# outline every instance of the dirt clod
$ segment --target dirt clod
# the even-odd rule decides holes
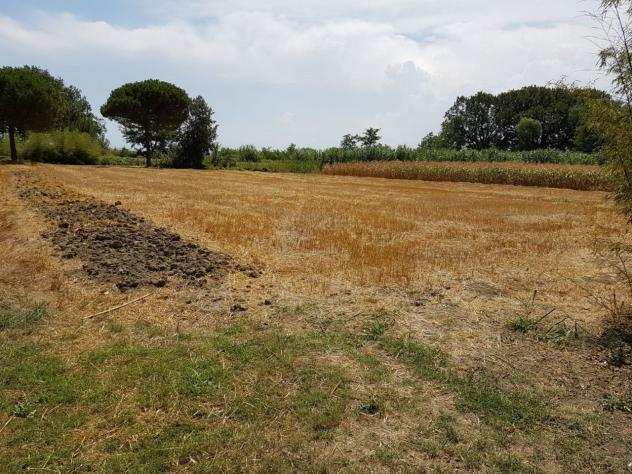
[[[92,279],[113,284],[122,292],[142,286],[163,287],[172,281],[198,286],[204,286],[223,277],[229,271],[241,271],[252,277],[257,277],[260,273],[251,267],[240,265],[228,255],[207,250],[193,243],[184,241],[180,236],[163,228],[155,226],[120,207],[120,201],[110,205],[84,196],[71,194],[59,186],[52,189],[35,180],[29,173],[16,173],[19,195],[54,223],[55,229],[43,234],[44,238],[50,241],[64,259],[81,259],[86,274]]]

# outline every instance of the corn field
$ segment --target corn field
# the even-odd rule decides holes
[[[449,182],[465,182],[487,184],[497,184],[544,187],[591,191],[611,191],[611,185],[607,175],[600,167],[594,166],[564,165],[542,165],[510,163],[430,163],[393,161],[385,162],[342,163],[324,166],[323,174],[333,175]]]

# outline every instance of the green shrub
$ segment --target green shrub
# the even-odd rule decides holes
[[[68,164],[97,164],[100,158],[104,153],[103,147],[98,141],[86,133],[61,131],[60,132],[44,133],[34,133],[29,135],[25,142],[21,145],[20,155],[23,159],[38,162]]]

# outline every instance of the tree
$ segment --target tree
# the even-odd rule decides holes
[[[340,148],[347,150],[352,150],[357,148],[357,144],[359,140],[360,137],[357,135],[347,134],[343,136],[343,137],[340,144]]]
[[[194,99],[192,99],[189,108],[189,115],[178,134],[178,142],[175,159],[173,163],[175,167],[184,168],[202,168],[204,157],[210,153],[217,136],[217,130],[218,126],[212,117],[214,113],[212,109],[200,95]]]
[[[586,118],[585,111],[587,98],[610,98],[607,93],[590,88],[578,88],[560,83],[553,86],[528,86],[520,89],[507,91],[495,96],[482,92],[470,97],[459,97],[453,106],[446,114],[442,129],[441,135],[449,146],[456,148],[484,148],[492,146],[505,150],[519,150],[520,145],[517,133],[518,124],[524,116],[541,122],[542,130],[539,147],[566,150],[580,146],[582,151],[591,152],[601,143],[598,136],[585,134]]]
[[[46,71],[33,66],[26,66],[22,67],[6,67],[0,68],[0,129],[9,135],[10,149],[10,155],[13,162],[17,161],[16,135],[24,135],[30,131],[44,131],[54,128],[63,102],[62,88],[59,81],[54,78]]]
[[[537,120],[527,117],[523,117],[519,122],[516,128],[516,132],[518,143],[519,150],[533,150],[539,147],[542,136],[542,124]]]
[[[632,0],[603,0],[599,14],[594,16],[604,32],[604,44],[599,56],[599,65],[611,75],[618,101],[592,100],[589,107],[590,126],[603,136],[604,142],[602,153],[612,172],[616,184],[615,199],[624,215],[632,222],[632,143]]]
[[[464,148],[483,149],[493,147],[499,139],[495,115],[497,110],[497,99],[491,94],[480,92],[469,98],[460,96],[455,103],[446,113],[442,128],[442,134],[449,145],[455,148]]]
[[[437,149],[446,148],[444,137],[440,134],[436,135],[432,132],[430,132],[422,139],[418,146],[419,149]]]
[[[363,135],[358,138],[363,147],[372,147],[377,145],[381,139],[381,136],[379,135],[380,129],[374,128],[368,128]]]
[[[106,103],[101,108],[101,114],[105,117],[116,121],[121,124],[123,135],[128,141],[141,149],[146,158],[146,165],[151,167],[151,159],[157,151],[164,150],[169,142],[173,140],[177,133],[179,128],[188,117],[190,100],[183,90],[172,84],[157,80],[147,80],[139,82],[125,84],[112,92]]]
[[[86,133],[98,140],[104,146],[107,142],[105,135],[106,128],[103,120],[96,117],[92,111],[92,107],[79,89],[73,86],[64,86],[60,79],[61,86],[63,90],[63,102],[57,122],[57,128],[64,130]]]

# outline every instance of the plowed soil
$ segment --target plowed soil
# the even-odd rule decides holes
[[[79,195],[70,193],[60,186],[43,185],[27,173],[16,173],[18,195],[53,223],[53,229],[44,233],[43,237],[51,242],[64,259],[80,259],[86,275],[97,281],[114,284],[121,292],[143,286],[160,287],[170,284],[184,284],[202,286],[216,282],[230,271],[243,271],[253,278],[258,276],[257,270],[237,263],[228,255],[205,249],[194,243],[184,241],[179,235],[154,225],[122,208],[119,203],[110,204]]]

